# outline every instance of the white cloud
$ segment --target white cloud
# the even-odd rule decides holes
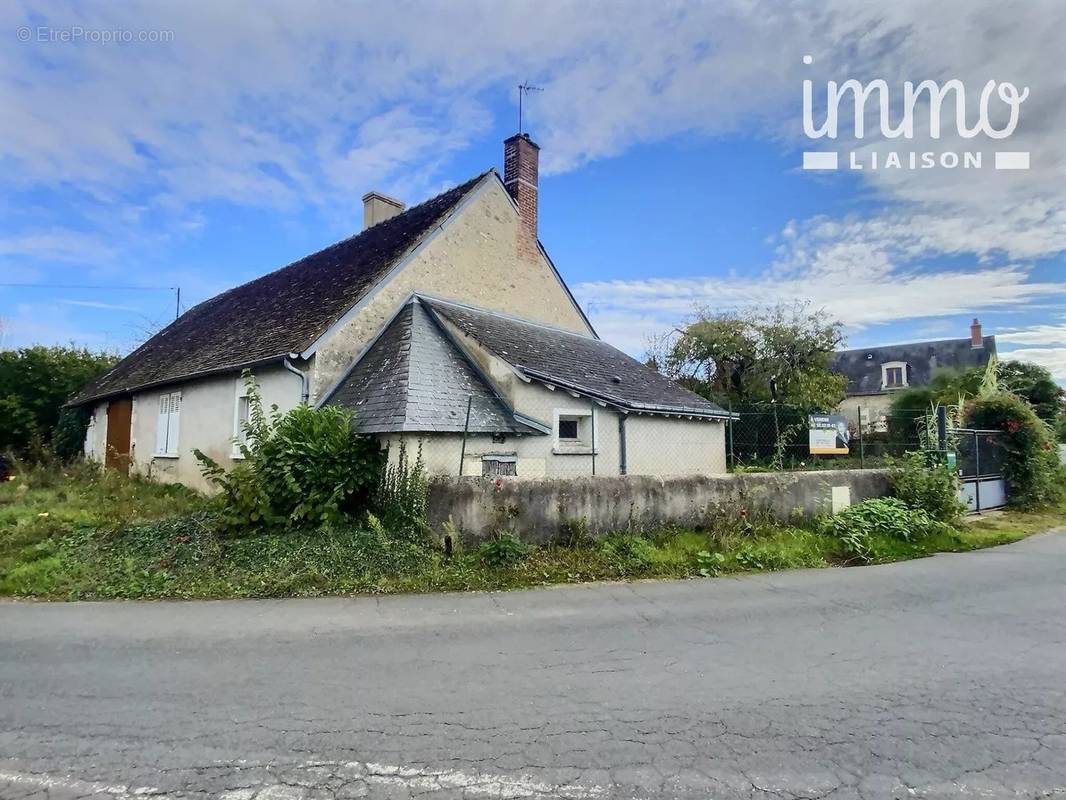
[[[1066,345],[1066,323],[1061,324],[1044,324],[997,334],[997,340],[1005,342],[1024,344],[1052,345],[1061,344]]]
[[[574,290],[583,304],[592,303],[592,320],[599,330],[602,318],[607,324],[600,336],[632,352],[639,352],[647,334],[667,330],[690,316],[695,309],[726,310],[739,307],[810,300],[814,307],[824,309],[828,318],[839,320],[852,329],[885,322],[1025,307],[1036,299],[1057,295],[1066,298],[1066,282],[1031,281],[1028,268],[1017,266],[941,272],[872,271],[847,270],[847,263],[829,264],[810,269],[794,270],[785,275],[775,269],[749,279],[730,277],[594,282],[579,284]]]
[[[1001,353],[1001,358],[1030,362],[1047,368],[1055,379],[1061,383],[1066,381],[1066,347],[1026,348]]]
[[[19,25],[173,30],[170,44],[10,43],[0,64],[0,101],[6,114],[0,145],[8,192],[46,188],[60,192],[100,235],[94,237],[32,225],[0,242],[0,253],[69,262],[108,262],[116,250],[198,231],[206,201],[297,211],[311,205],[350,223],[362,192],[374,187],[415,200],[441,186],[456,154],[493,128],[492,102],[526,78],[546,88],[527,107],[548,175],[677,135],[738,135],[779,142],[786,150],[801,146],[800,80],[883,78],[888,81],[960,78],[973,88],[995,78],[1031,88],[1011,148],[1031,150],[1033,170],[1009,174],[992,170],[866,171],[859,176],[875,202],[861,215],[792,221],[779,236],[776,263],[745,277],[587,283],[576,290],[599,309],[594,316],[611,339],[627,344],[686,316],[696,302],[717,306],[809,297],[853,326],[1001,307],[1018,308],[1064,291],[1062,282],[1032,281],[1025,262],[1066,250],[1066,90],[1061,71],[1061,32],[1066,26],[1066,5],[1056,0],[1009,4],[955,0],[884,3],[751,1],[671,3],[545,4],[537,2],[391,3],[322,2],[314,11],[278,0],[247,8],[203,1],[177,4],[9,4],[0,9],[0,29],[14,31]],[[971,268],[936,272],[926,266],[945,254],[970,260]],[[962,149],[965,143],[946,137],[939,147]],[[884,152],[887,143],[874,141],[865,146]]]

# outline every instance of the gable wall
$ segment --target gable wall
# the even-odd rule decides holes
[[[512,202],[498,181],[491,179],[459,209],[442,231],[396,275],[373,292],[356,315],[321,346],[314,357],[312,370],[311,403],[315,402],[344,372],[407,297],[418,292],[510,314],[591,335],[591,331],[543,256],[519,248],[519,218]]]

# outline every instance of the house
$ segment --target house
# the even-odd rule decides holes
[[[863,428],[884,431],[894,394],[903,389],[926,386],[937,369],[959,369],[984,368],[996,354],[995,336],[983,336],[980,321],[974,318],[970,328],[970,337],[845,350],[835,353],[832,369],[847,378],[846,399],[838,406],[837,413],[847,416],[850,422],[857,426],[861,409]]]
[[[413,208],[375,191],[365,195],[363,232],[193,307],[70,401],[92,409],[85,453],[112,466],[204,488],[194,448],[225,465],[240,457],[234,442],[249,411],[242,371],[251,370],[265,404],[287,410],[301,403],[342,405],[354,410],[357,428],[389,445],[420,446],[430,474],[530,477],[636,474],[669,475],[725,472],[724,411],[600,340],[537,237],[539,147],[525,134],[506,139],[504,178],[492,169]]]

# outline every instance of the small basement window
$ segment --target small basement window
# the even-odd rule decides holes
[[[555,442],[554,449],[557,454],[591,454],[594,439],[593,428],[593,417],[591,413],[557,413],[555,424]]]
[[[482,476],[487,477],[512,477],[517,476],[517,459],[515,455],[488,454],[482,457]]]
[[[570,417],[566,418],[560,418],[559,423],[559,438],[567,440],[578,440],[578,419],[575,417]]]

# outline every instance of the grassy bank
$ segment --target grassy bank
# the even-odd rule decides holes
[[[840,540],[814,530],[725,515],[709,531],[667,530],[644,535],[615,535],[594,542],[578,534],[565,544],[526,549],[509,539],[446,556],[440,548],[422,541],[397,541],[380,530],[354,528],[222,536],[204,499],[183,489],[81,469],[32,471],[0,486],[0,595],[60,598],[179,598],[258,597],[508,588],[599,580],[700,577],[780,569],[840,566],[855,562]],[[915,541],[875,536],[870,543],[870,560],[879,563],[923,556],[936,552],[969,550],[1011,542],[1066,523],[1066,507],[1038,514],[1002,513]]]

